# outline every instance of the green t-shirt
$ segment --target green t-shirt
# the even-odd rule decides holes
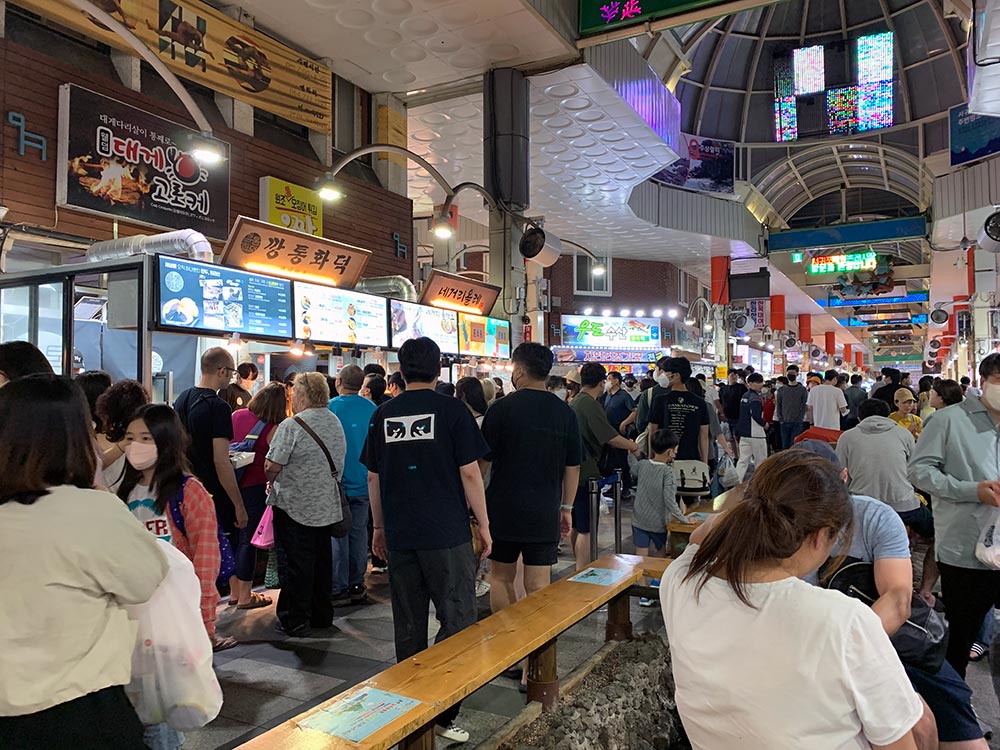
[[[590,395],[580,392],[572,401],[570,405],[577,418],[584,446],[583,459],[580,470],[580,487],[586,487],[590,478],[601,478],[597,463],[604,445],[616,437],[619,433],[609,422],[602,406]]]

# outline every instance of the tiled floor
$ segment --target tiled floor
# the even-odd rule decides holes
[[[220,716],[205,729],[187,734],[186,750],[229,750],[394,664],[393,631],[387,579],[384,575],[368,576],[372,604],[338,609],[335,621],[336,630],[315,632],[316,638],[292,639],[275,632],[273,607],[245,612],[221,606],[218,625],[219,633],[235,636],[241,645],[215,657],[216,670],[226,698]],[[523,708],[524,699],[514,682],[500,677],[465,700],[458,722],[472,733],[472,740],[464,747],[472,748],[486,739]],[[559,676],[565,676],[596,652],[603,643],[605,614],[600,611],[559,637]],[[982,720],[1000,731],[1000,706],[994,693],[987,661],[969,666],[969,682],[975,692],[975,705]],[[633,621],[638,632],[661,630],[663,621],[658,608],[642,609],[633,601]],[[608,516],[601,517],[602,554],[611,550],[612,524]],[[553,575],[560,577],[573,573],[571,556],[563,553]],[[479,600],[481,618],[489,615],[488,595]],[[437,624],[432,619],[429,636],[436,634]],[[1000,750],[1000,736],[989,747]],[[623,528],[631,531],[627,512]],[[631,539],[626,537],[625,550],[631,550]],[[438,739],[438,749],[449,745]]]

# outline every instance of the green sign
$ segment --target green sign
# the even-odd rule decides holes
[[[905,363],[922,362],[924,358],[921,352],[917,352],[905,351],[896,356],[890,355],[879,355],[874,357],[874,362],[876,365],[881,364],[889,365],[890,364]]]
[[[817,275],[835,273],[846,273],[862,271],[875,271],[879,259],[875,252],[867,251],[868,252],[851,253],[816,257],[812,258],[808,267],[808,274]]]
[[[602,33],[610,30],[639,24],[707,7],[726,4],[729,0],[580,0],[580,36]]]

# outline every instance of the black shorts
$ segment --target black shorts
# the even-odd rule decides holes
[[[557,552],[558,542],[517,542],[494,539],[489,559],[498,563],[515,564],[520,556],[524,565],[537,566],[552,566],[558,561]]]
[[[903,665],[914,689],[928,704],[937,724],[939,742],[961,742],[979,739],[984,736],[972,707],[972,692],[968,685],[948,662],[944,662],[942,668],[933,675],[905,664]]]
[[[904,524],[921,537],[927,540],[934,540],[934,526],[932,513],[928,506],[921,504],[918,508],[908,511],[898,513]]]
[[[578,487],[574,501],[572,512],[572,528],[583,535],[591,532],[591,514],[589,490],[586,486]]]

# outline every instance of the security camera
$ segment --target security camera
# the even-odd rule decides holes
[[[798,342],[794,334],[790,333],[788,337],[785,339],[784,344],[785,348],[793,348],[797,346]]]
[[[949,320],[949,313],[945,310],[941,308],[937,308],[930,313],[929,317],[932,322],[937,325],[944,325]],[[992,252],[1000,252],[1000,242],[998,242],[997,249]]]
[[[544,267],[548,267],[554,264],[561,256],[562,246],[560,239],[551,233],[547,233],[539,227],[534,226],[526,229],[519,242],[519,251],[524,258],[535,262]]]
[[[743,313],[739,312],[733,314],[732,321],[734,325],[737,330],[742,330],[746,327],[749,322],[748,316]]]
[[[817,359],[822,355],[822,351],[817,347],[812,348],[810,353],[812,358]]]
[[[1000,211],[996,211],[986,218],[986,220],[983,227],[978,236],[978,247],[992,253],[1000,253]]]
[[[935,351],[939,349],[942,345],[939,339],[933,339],[929,342],[928,346],[930,350]]]

